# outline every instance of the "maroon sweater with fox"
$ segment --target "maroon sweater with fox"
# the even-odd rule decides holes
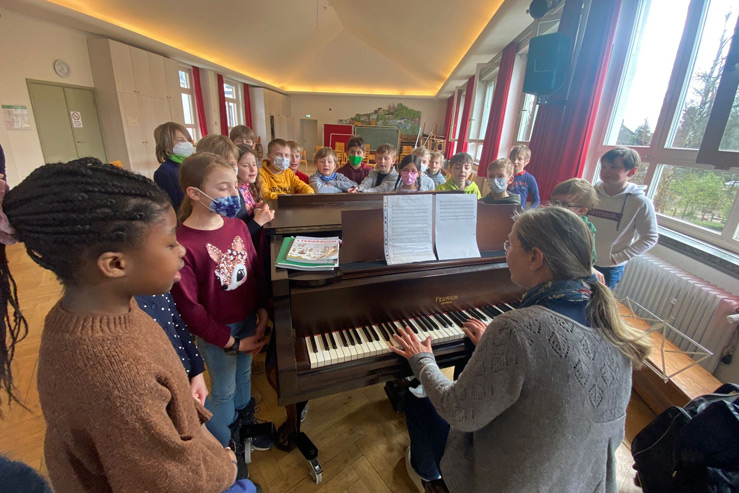
[[[177,231],[177,239],[186,249],[181,281],[173,286],[171,293],[181,316],[192,333],[209,343],[221,347],[227,344],[231,332],[228,324],[238,322],[253,314],[260,307],[266,306],[263,271],[246,224],[242,220],[225,218],[223,226],[216,230],[196,230],[181,224]]]

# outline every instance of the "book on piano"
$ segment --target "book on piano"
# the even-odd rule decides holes
[[[276,267],[306,271],[329,271],[339,266],[339,251],[340,241],[339,237],[319,238],[299,236],[295,237],[285,237],[275,262]]]

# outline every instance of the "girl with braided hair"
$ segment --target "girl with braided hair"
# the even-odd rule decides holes
[[[400,192],[431,191],[435,190],[436,185],[433,180],[422,172],[421,158],[417,155],[411,154],[404,157],[398,167],[398,174],[393,191]]]
[[[148,178],[105,164],[91,157],[65,163],[47,164],[35,170],[23,182],[5,194],[0,215],[0,326],[3,336],[0,351],[3,387],[11,400],[15,399],[9,368],[13,345],[27,331],[5,255],[5,244],[23,242],[31,259],[55,273],[65,288],[61,299],[47,316],[41,340],[38,367],[39,400],[46,421],[45,460],[55,491],[223,491],[230,487],[244,491],[245,483],[234,483],[236,456],[221,445],[202,425],[211,415],[192,395],[190,386],[174,349],[164,331],[136,305],[133,296],[166,293],[179,278],[185,252],[175,236],[176,220],[167,195]]]

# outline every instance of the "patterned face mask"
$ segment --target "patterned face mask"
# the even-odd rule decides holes
[[[210,204],[206,207],[212,212],[228,218],[235,218],[241,207],[239,195],[221,197],[214,199],[203,192],[199,189],[196,189],[203,195],[211,200]]]
[[[417,172],[403,171],[401,171],[401,180],[403,184],[407,186],[411,185],[416,182],[416,181],[418,177],[419,176]]]

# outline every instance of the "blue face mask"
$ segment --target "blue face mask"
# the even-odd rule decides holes
[[[491,190],[495,193],[500,194],[504,192],[507,188],[507,180],[502,178],[495,178],[490,184]]]
[[[210,204],[206,207],[212,212],[228,218],[235,218],[241,207],[239,196],[237,195],[221,197],[214,199],[198,189],[199,192],[211,200]]]

